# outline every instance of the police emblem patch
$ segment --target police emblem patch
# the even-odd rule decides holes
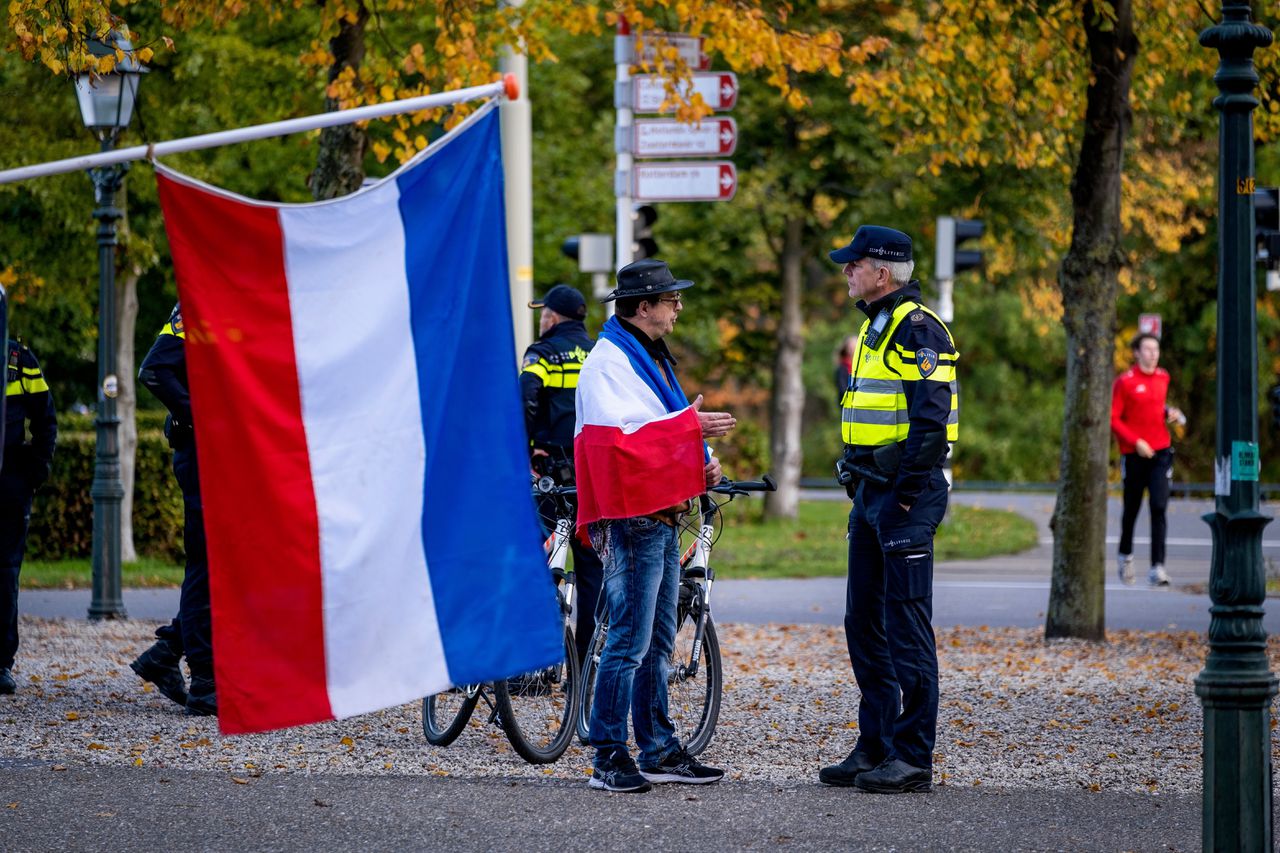
[[[527,367],[536,364],[540,357],[535,353],[530,353],[525,355],[522,365],[523,367]]]
[[[922,312],[917,312],[912,314],[910,318],[912,322],[918,323],[924,321],[924,316]]]
[[[917,351],[916,359],[919,369],[922,378],[926,378],[934,372],[937,366],[938,360],[938,355],[933,349],[923,348]]]

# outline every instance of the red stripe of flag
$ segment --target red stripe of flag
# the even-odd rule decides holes
[[[318,521],[302,415],[285,268],[284,242],[275,208],[249,205],[159,175],[159,187],[182,305],[208,544],[219,722],[227,734],[283,727],[333,718],[327,696]],[[256,415],[248,422],[235,420],[218,401],[237,397]],[[247,457],[271,460],[265,469],[251,469],[243,463]],[[242,512],[244,496],[254,494],[255,513]]]
[[[575,438],[576,477],[578,490],[578,526],[597,520],[636,517],[662,510],[705,492],[703,443],[696,414],[690,407],[678,416],[654,421],[629,434],[616,427],[585,424]]]

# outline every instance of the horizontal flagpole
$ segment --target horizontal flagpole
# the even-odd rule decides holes
[[[33,178],[84,170],[97,167],[297,133],[398,114],[432,109],[466,101],[503,95],[511,99],[519,94],[513,75],[506,75],[508,79],[490,84],[275,122],[232,130],[215,132],[181,139],[136,146],[0,171],[0,185]]]

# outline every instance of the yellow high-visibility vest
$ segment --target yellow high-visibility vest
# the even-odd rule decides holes
[[[956,375],[957,353],[939,353],[932,371],[918,363],[917,352],[905,349],[894,342],[894,336],[900,323],[912,313],[923,312],[936,319],[946,334],[953,350],[956,346],[949,330],[933,311],[915,302],[904,302],[896,307],[877,347],[871,348],[864,345],[872,323],[869,317],[861,328],[853,357],[852,380],[842,399],[841,428],[843,441],[850,445],[877,446],[904,441],[908,435],[909,417],[902,381],[931,381],[949,384],[951,395],[950,411],[946,427],[946,438],[951,443],[958,439],[959,408]]]

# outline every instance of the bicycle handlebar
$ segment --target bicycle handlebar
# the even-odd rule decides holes
[[[541,495],[554,496],[564,496],[568,497],[575,496],[577,491],[575,486],[570,485],[564,486],[557,485],[552,477],[548,476],[543,476],[533,482],[533,492],[535,496]]]
[[[777,484],[769,474],[763,474],[761,480],[753,481],[732,481],[726,477],[722,479],[720,483],[710,488],[709,491],[731,495],[744,495],[750,492],[777,491]]]

